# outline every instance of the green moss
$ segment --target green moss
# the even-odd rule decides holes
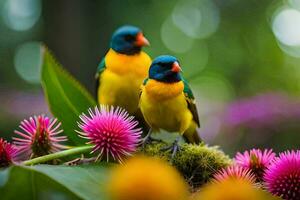
[[[162,151],[161,148],[165,146],[165,143],[152,143],[154,144],[147,145],[144,150],[144,154],[151,156],[156,156],[168,161],[180,171],[190,185],[194,188],[198,187],[209,181],[215,171],[216,171],[231,164],[231,159],[222,151],[216,146],[210,147],[204,144],[197,145],[191,144],[185,144],[181,145],[181,150],[177,153],[172,162],[171,161],[171,151]]]

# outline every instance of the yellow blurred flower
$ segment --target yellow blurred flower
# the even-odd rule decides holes
[[[107,189],[110,199],[115,200],[184,200],[188,199],[189,192],[188,191],[188,187],[184,180],[176,170],[167,163],[164,162],[155,158],[143,157],[136,157],[127,161],[124,165],[120,165],[112,170],[112,175],[108,183],[108,187]]]
[[[209,184],[200,190],[199,192],[192,196],[191,200],[279,200],[275,197],[274,197],[270,194],[260,189],[253,186],[249,181],[240,179],[226,179],[226,180],[219,182],[214,182],[210,184]]]

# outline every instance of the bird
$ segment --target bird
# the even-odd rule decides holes
[[[182,78],[180,65],[177,58],[169,55],[162,55],[154,59],[150,67],[148,76],[144,81],[141,87],[139,106],[144,117],[151,129],[144,139],[144,142],[150,137],[152,132],[158,132],[162,129],[168,132],[176,132],[183,136],[187,142],[198,144],[202,141],[197,131],[200,127],[200,123],[194,96],[191,89],[186,80]],[[173,144],[173,156],[178,148],[178,139],[177,137]]]
[[[117,107],[121,107],[127,110],[132,116],[140,111],[138,108],[140,87],[144,80],[147,76],[149,68],[151,64],[151,59],[149,55],[142,50],[142,47],[151,45],[140,28],[129,25],[125,25],[117,29],[112,36],[109,49],[105,56],[101,61],[97,68],[97,71],[95,76],[96,80],[96,94],[98,103]]]

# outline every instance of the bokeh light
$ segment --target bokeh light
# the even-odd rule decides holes
[[[42,60],[40,52],[40,43],[38,42],[28,42],[24,44],[17,48],[14,59],[14,63],[16,71],[21,78],[30,83],[39,83],[40,81],[40,68]]]
[[[273,31],[278,40],[285,45],[294,46],[300,45],[300,11],[291,8],[287,8],[282,10],[277,13],[274,19],[272,26]]]
[[[183,54],[177,55],[180,60],[183,69],[183,73],[184,77],[188,78],[193,77],[201,72],[206,66],[208,61],[209,55],[209,51],[207,45],[205,41],[201,41],[196,43],[195,43],[191,49],[187,52]],[[193,59],[196,58],[198,59]]]
[[[195,38],[205,38],[209,36],[217,30],[220,21],[218,8],[213,1],[207,0],[182,0],[177,3],[174,9],[172,15],[172,20],[175,25],[183,32],[190,37]]]
[[[174,25],[171,18],[167,18],[163,24],[161,28],[161,37],[163,42],[167,48],[173,52],[178,53],[182,53],[186,52],[190,50],[193,44],[193,39],[187,36],[180,30]]]
[[[197,108],[199,113],[201,125],[201,137],[207,142],[213,142],[214,138],[220,133],[221,123],[220,117],[219,115],[221,110],[223,110],[226,103],[230,101],[235,97],[235,93],[233,87],[229,81],[224,77],[220,74],[214,73],[206,73],[193,79],[189,81],[191,85],[197,101]]]
[[[204,98],[211,100],[215,100],[223,102],[230,101],[234,96],[234,91],[232,86],[230,82],[224,77],[220,74],[214,73],[207,73],[190,80],[190,83],[194,85],[194,90],[196,94],[198,94]]]
[[[300,10],[300,0],[289,0],[289,4],[293,7]]]
[[[298,46],[291,46],[285,45],[281,43],[279,43],[279,47],[287,54],[294,57],[300,57],[300,45]]]
[[[300,57],[300,11],[293,8],[291,8],[285,7],[287,8],[282,8],[275,12],[272,23],[272,29],[278,41],[280,48],[287,54],[291,56],[298,57]]]
[[[5,4],[4,4],[2,12],[4,21],[7,26],[11,29],[17,31],[24,31],[28,30],[34,26],[39,19],[39,18],[41,14],[41,4],[40,0],[6,0]]]

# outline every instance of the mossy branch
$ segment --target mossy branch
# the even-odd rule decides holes
[[[172,161],[172,165],[178,169],[185,178],[190,185],[194,188],[198,187],[209,181],[213,174],[220,169],[232,164],[232,160],[222,151],[220,150],[218,146],[214,146],[210,147],[204,144],[197,145],[193,144],[183,144],[180,151],[176,155]],[[165,146],[165,143],[153,143],[146,146],[144,151],[140,150],[145,154],[151,156],[156,156],[169,162],[171,158],[171,151],[162,151],[161,148]]]

